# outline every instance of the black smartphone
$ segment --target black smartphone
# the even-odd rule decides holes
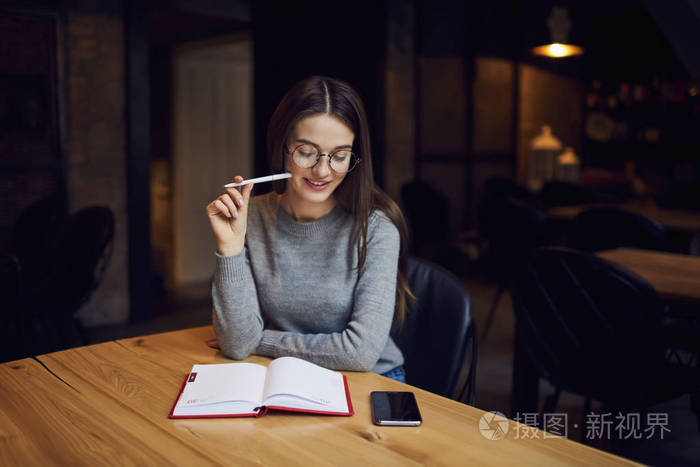
[[[416,426],[421,424],[422,420],[414,394],[410,392],[374,391],[370,393],[373,419],[374,424],[379,425]]]

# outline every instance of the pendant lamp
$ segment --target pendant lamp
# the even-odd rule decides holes
[[[584,49],[578,45],[567,44],[568,35],[572,24],[569,18],[567,10],[561,7],[553,7],[547,22],[547,25],[550,31],[550,36],[552,43],[535,47],[530,50],[535,55],[544,56],[554,58],[561,58],[584,54]]]

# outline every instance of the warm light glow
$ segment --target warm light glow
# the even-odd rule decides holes
[[[556,58],[568,57],[583,54],[584,51],[582,47],[568,44],[558,43],[554,43],[550,44],[532,48],[532,54]]]

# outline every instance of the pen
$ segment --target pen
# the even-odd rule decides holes
[[[292,176],[291,173],[280,173],[282,174],[277,174],[256,178],[244,180],[243,182],[237,183],[229,183],[223,186],[226,188],[242,186],[251,183],[259,183],[278,180],[289,178]]]

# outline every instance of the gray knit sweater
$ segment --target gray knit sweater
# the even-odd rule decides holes
[[[311,222],[296,222],[280,207],[277,194],[270,194],[251,198],[244,251],[237,255],[225,257],[218,254],[212,288],[214,329],[223,354],[235,359],[243,359],[253,352],[270,357],[295,356],[332,369],[385,372],[403,363],[402,353],[389,336],[395,304],[396,280],[400,242],[398,228],[380,211],[375,211],[369,219],[366,262],[361,270],[357,271],[357,254],[352,232],[353,218],[338,205],[322,219]]]

